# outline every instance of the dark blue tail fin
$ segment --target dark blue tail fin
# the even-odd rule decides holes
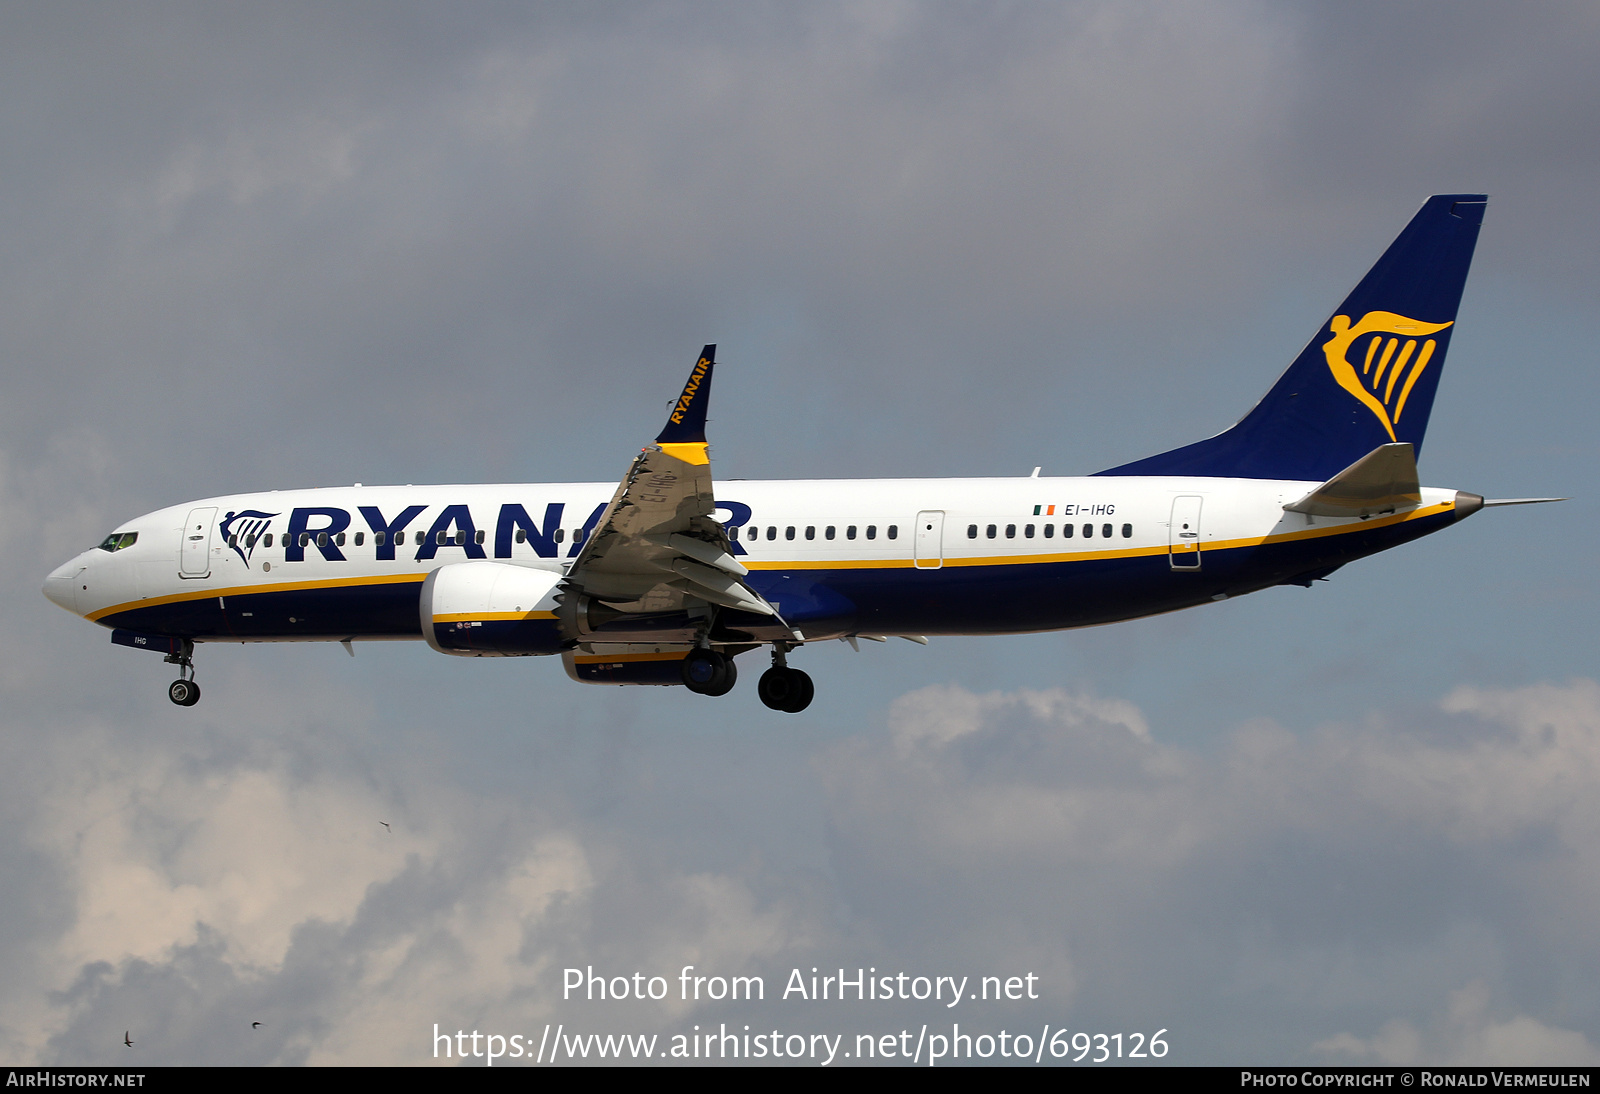
[[[1100,475],[1181,475],[1325,481],[1381,445],[1408,441],[1419,454],[1486,203],[1485,195],[1432,196],[1260,403],[1234,427],[1212,438],[1104,471]]]

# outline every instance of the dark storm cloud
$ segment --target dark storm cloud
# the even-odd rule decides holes
[[[1030,327],[1076,296],[1079,310],[1104,310],[1125,294],[1137,260],[1143,286],[1167,280],[1149,247],[1189,244],[1167,227],[1217,187],[1243,186],[1270,75],[1273,33],[1238,17],[1117,18],[1103,8],[1057,13],[1020,8],[943,23],[922,9],[825,7],[773,22],[745,16],[719,36],[712,15],[645,8],[604,27],[537,21],[478,39],[460,30],[432,48],[425,21],[313,15],[297,32],[290,17],[177,19],[166,35],[141,23],[98,28],[66,53],[84,81],[60,80],[44,114],[77,131],[77,156],[34,175],[35,209],[11,230],[52,257],[18,337],[49,375],[76,388],[78,412],[101,419],[132,405],[162,434],[251,449],[254,464],[295,473],[306,447],[349,454],[370,445],[420,467],[461,465],[447,439],[469,421],[511,435],[519,423],[555,451],[582,435],[545,409],[557,401],[605,432],[608,410],[637,415],[657,399],[617,380],[680,370],[671,347],[727,325],[764,341],[771,321],[799,320],[798,345],[749,345],[747,359],[793,365],[809,388],[836,401],[848,380],[875,394],[906,394],[893,376],[916,358],[958,398],[981,389],[970,373],[1021,355],[983,331],[1021,319]],[[757,368],[786,397],[791,382]],[[183,391],[182,409],[151,394]]]
[[[147,9],[18,19],[12,80],[11,155],[19,194],[5,231],[40,262],[12,271],[13,337],[29,404],[73,390],[72,410],[103,423],[134,406],[156,434],[230,451],[227,486],[253,466],[277,481],[309,482],[330,453],[356,477],[504,476],[555,458],[562,478],[590,464],[560,453],[652,411],[691,343],[730,336],[740,404],[822,424],[824,471],[882,459],[931,421],[991,430],[1030,385],[1098,394],[1155,381],[1173,343],[1214,353],[1271,266],[1274,238],[1328,248],[1328,293],[1346,286],[1428,188],[1518,186],[1591,162],[1584,141],[1530,138],[1555,129],[1583,132],[1582,43],[1593,39],[1592,15],[1558,8],[1534,23],[1514,13],[1471,8],[1440,26],[1425,7],[1346,12],[1225,5],[1127,11],[1108,6],[929,8],[786,7],[475,10],[454,19],[427,8]],[[487,453],[453,450],[449,438],[473,426],[505,441]],[[1228,414],[1270,377],[1224,377]],[[867,408],[904,408],[866,435],[857,426]]]

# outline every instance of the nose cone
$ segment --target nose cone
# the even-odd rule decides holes
[[[42,590],[48,600],[69,611],[78,614],[77,595],[81,583],[77,578],[87,569],[81,562],[75,560],[57,568],[47,577]]]

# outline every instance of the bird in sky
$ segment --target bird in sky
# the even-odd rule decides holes
[[[124,1045],[131,1048],[134,1044],[131,1039],[131,1031],[125,1031]]]

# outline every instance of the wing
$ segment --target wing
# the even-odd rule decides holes
[[[705,428],[715,346],[706,345],[660,435],[635,458],[589,539],[569,570],[566,586],[625,613],[668,612],[712,604],[773,617],[778,613],[744,582],[747,570],[733,558],[724,528],[717,522]]]

